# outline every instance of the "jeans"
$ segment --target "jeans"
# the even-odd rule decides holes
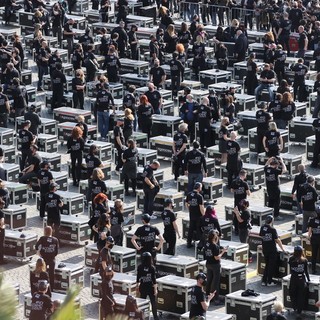
[[[155,188],[152,189],[148,188],[143,190],[144,192],[145,197],[144,198],[144,213],[148,213],[150,215],[154,214],[153,213],[153,204],[155,196]]]
[[[277,261],[278,257],[276,253],[277,252],[263,252],[263,254],[265,258],[265,267],[264,274],[262,280],[263,282],[267,283],[271,283],[272,281],[273,275],[274,277]]]
[[[188,173],[188,192],[191,192],[193,189],[196,182],[198,182],[202,183],[203,179],[203,174],[201,173]]]
[[[273,86],[268,84],[261,83],[255,90],[255,92],[256,100],[259,101],[259,96],[262,91],[262,90],[267,89],[269,93],[270,101],[270,102],[274,100],[274,97]]]
[[[307,231],[307,225],[309,221],[310,217],[311,218],[317,217],[317,214],[313,211],[308,211],[304,210],[303,213],[303,220],[302,233],[308,232]]]
[[[206,263],[207,273],[207,277],[206,294],[208,295],[213,292],[216,291],[216,292],[214,299],[217,300],[218,300],[219,296],[220,278],[221,268],[220,263],[212,264],[210,264]]]
[[[38,65],[38,78],[39,76],[38,84],[37,88],[39,89],[43,87],[42,86],[43,76],[48,74],[48,66],[46,66]]]
[[[98,111],[97,110],[98,124],[98,130],[100,133],[102,138],[106,138],[108,133],[109,127],[109,122],[110,114],[108,110],[108,112]]]

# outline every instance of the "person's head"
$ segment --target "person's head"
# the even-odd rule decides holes
[[[151,82],[149,82],[148,85],[149,92],[150,90],[151,92],[154,91],[155,87],[153,83]]]
[[[168,15],[168,11],[169,11],[167,7],[163,6],[162,5],[159,9],[159,15],[164,16]]]
[[[185,49],[183,44],[180,43],[176,45],[176,51],[181,54],[182,53],[184,53]]]
[[[301,58],[299,58],[298,61],[299,64],[303,64],[304,62],[305,61]]]
[[[173,200],[170,198],[166,198],[164,201],[164,207],[168,209],[172,209],[174,205]]]
[[[314,186],[315,182],[315,178],[312,176],[308,176],[307,179],[307,183],[313,186]]]
[[[281,102],[285,105],[287,105],[293,102],[293,98],[290,92],[284,92],[282,97],[282,101]]]
[[[181,24],[181,28],[180,28],[182,32],[186,32],[188,30],[188,26],[186,22],[182,22]]]
[[[117,118],[116,125],[116,126],[121,127],[124,125],[124,118],[120,117],[121,118]]]
[[[133,24],[132,23],[130,30],[134,32],[136,32],[138,29],[137,25]]]
[[[145,266],[151,266],[152,264],[152,256],[150,252],[143,252],[142,255],[142,264]]]
[[[235,141],[237,137],[237,132],[235,131],[231,131],[230,135],[230,139],[233,141]]]
[[[239,175],[240,179],[245,180],[247,175],[247,171],[243,169],[241,169],[239,173]]]
[[[99,193],[94,197],[93,202],[95,204],[99,204],[103,203],[108,202],[108,196],[103,193]]]
[[[179,56],[179,53],[176,51],[175,50],[172,54],[172,58],[175,60],[177,60]]]
[[[30,120],[26,120],[23,124],[22,126],[24,127],[22,128],[28,130],[29,129],[31,125],[31,121]]]
[[[204,42],[204,38],[200,35],[199,35],[197,36],[196,37],[196,43],[199,44]]]
[[[48,170],[50,169],[50,162],[46,160],[42,161],[40,165],[41,169]]]
[[[135,312],[138,311],[137,301],[135,297],[131,295],[127,295],[125,307],[125,313],[127,314],[131,312]]]
[[[207,283],[207,277],[204,273],[200,272],[196,277],[197,283],[197,285],[201,287],[205,287]]]
[[[277,131],[277,126],[275,122],[270,122],[269,125],[269,129],[275,131]]]
[[[270,71],[270,64],[266,63],[264,65],[264,70],[268,71],[269,69]]]
[[[265,110],[267,107],[267,103],[263,101],[261,103],[260,101],[259,107],[260,109]]]
[[[192,94],[188,94],[186,97],[187,102],[192,103],[193,101],[193,95]]]
[[[175,33],[175,28],[173,24],[169,24],[169,26],[168,26],[166,31],[167,31],[170,36],[173,36]]]
[[[95,168],[93,171],[92,175],[92,179],[95,180],[103,180],[105,176],[104,175],[103,171],[99,168]]]
[[[143,105],[147,105],[149,103],[148,99],[146,95],[141,95],[139,101],[140,99],[140,104]]]
[[[217,230],[211,229],[208,234],[208,242],[211,243],[217,243],[219,240],[219,235]]]
[[[160,66],[160,62],[159,59],[155,58],[157,59],[154,59],[154,67],[158,68]]]
[[[35,268],[34,272],[37,273],[46,272],[46,264],[43,258],[41,258],[41,257],[37,259]]]
[[[120,199],[116,199],[114,202],[114,207],[117,213],[118,212],[123,213],[123,209],[124,209],[123,207],[124,205],[122,200]]]
[[[5,187],[5,183],[1,178],[0,180],[0,189],[4,189]]]
[[[52,227],[50,226],[46,226],[44,229],[44,236],[49,237],[53,236],[52,235]]]
[[[205,216],[208,217],[216,217],[216,213],[215,209],[212,205],[208,205],[206,208],[205,212]]]
[[[39,280],[38,283],[38,292],[45,293],[47,292],[49,285],[48,281],[46,280]]]
[[[38,146],[34,144],[33,143],[30,147],[30,148],[32,155],[35,155],[36,154],[38,150]]]
[[[76,77],[82,79],[84,78],[84,73],[82,69],[77,69],[76,72]]]
[[[90,146],[89,153],[90,155],[94,155],[97,154],[98,150],[98,149],[97,145],[93,144]]]
[[[79,115],[76,117],[76,121],[79,123],[84,123],[85,119],[83,115]]]
[[[239,202],[239,206],[241,210],[244,210],[248,208],[249,206],[249,201],[245,199],[243,199]]]
[[[115,46],[114,45],[110,45],[109,47],[108,54],[110,55],[115,53],[116,51]]]
[[[198,150],[200,147],[200,146],[199,142],[195,140],[192,144],[194,150]]]
[[[186,123],[181,123],[178,127],[179,132],[185,133],[188,129],[188,124]]]
[[[153,170],[156,170],[160,168],[160,164],[159,161],[155,160],[153,160],[150,166]]]
[[[120,27],[123,28],[125,27],[125,22],[121,20],[119,24]]]
[[[298,167],[298,171],[302,173],[303,172],[305,172],[305,165],[303,164],[299,164]]]
[[[286,12],[283,13],[283,17],[286,21],[289,17],[289,14]]]
[[[143,214],[141,218],[142,219],[142,223],[145,224],[149,224],[151,219],[150,215],[148,214]]]
[[[76,126],[72,129],[72,133],[71,135],[73,139],[79,139],[81,136],[82,138],[83,132],[80,127]]]
[[[136,89],[135,85],[130,85],[128,89],[129,93],[134,93]]]
[[[265,224],[269,225],[273,225],[272,224],[274,220],[274,217],[271,215],[267,215],[267,217],[265,219]]]
[[[58,62],[56,64],[56,69],[59,71],[63,70],[62,69],[62,63]]]
[[[58,184],[54,182],[53,182],[51,183],[50,183],[49,187],[49,191],[52,192],[56,192],[57,190]]]
[[[194,186],[194,191],[201,192],[202,188],[202,183],[198,182],[196,182]]]
[[[279,162],[277,158],[275,157],[274,156],[271,160],[270,165],[271,167],[276,168],[279,166]]]
[[[275,301],[273,307],[274,311],[277,313],[282,313],[284,311],[284,307],[282,302],[280,301]]]
[[[137,148],[136,147],[136,143],[135,140],[131,139],[128,139],[127,144],[128,148],[133,149]]]
[[[202,100],[202,104],[207,106],[208,104],[209,106],[209,99],[207,97],[203,97]]]
[[[280,87],[283,88],[285,88],[289,86],[288,83],[286,79],[282,79],[280,83]]]
[[[183,91],[184,89],[184,95],[186,96],[190,94],[191,92],[191,88],[187,86],[185,87],[184,87]]]
[[[294,247],[294,249],[293,256],[298,260],[299,260],[303,257],[304,257],[303,253],[303,249],[302,246],[298,245]]]
[[[301,33],[305,32],[304,31],[304,26],[300,25],[298,28],[298,32]]]
[[[225,118],[222,118],[221,122],[221,126],[228,126],[229,124],[229,118],[227,117],[223,117]]]

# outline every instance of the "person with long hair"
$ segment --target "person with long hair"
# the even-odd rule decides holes
[[[225,163],[227,160],[227,142],[229,139],[229,132],[227,126],[228,128],[229,123],[229,119],[228,117],[224,117],[223,119],[222,117],[220,128],[218,133],[219,141],[219,151],[221,154],[221,164]]]
[[[160,22],[160,26],[165,30],[167,29],[169,25],[174,25],[174,21],[173,20],[170,16],[170,12],[168,8],[164,6],[160,6],[159,10]]]
[[[79,186],[79,182],[81,177],[81,170],[83,155],[84,145],[84,141],[82,137],[83,133],[81,129],[77,126],[75,126],[72,131],[72,133],[67,142],[67,145],[68,153],[70,153],[71,161],[71,168],[73,181],[73,185],[75,186]]]
[[[109,214],[106,213],[102,213],[98,219],[97,223],[92,227],[92,229],[95,233],[94,234],[94,242],[97,243],[100,237],[101,233],[105,233],[108,237],[111,233],[111,227],[110,218]]]
[[[157,294],[156,271],[152,261],[152,256],[150,252],[144,252],[142,255],[142,263],[138,266],[137,271],[137,287],[136,291],[138,297],[140,294],[140,298],[144,299],[148,296],[152,306],[152,311],[154,320],[159,320],[157,313],[157,307],[156,298]]]
[[[270,122],[269,125],[269,129],[265,134],[262,141],[265,150],[268,157],[274,157],[279,156],[280,153],[283,149],[284,144],[283,143],[283,139],[279,131],[275,122]]]
[[[221,259],[225,252],[227,252],[227,248],[223,248],[220,252],[220,247],[218,243],[219,241],[219,236],[217,230],[209,230],[207,241],[204,246],[204,253],[206,261],[207,274],[207,278],[206,293],[208,296],[215,291],[215,305],[219,305],[224,304],[219,298],[220,277],[221,271]]]
[[[165,51],[168,53],[172,53],[175,51],[177,40],[178,42],[178,37],[176,33],[175,28],[173,24],[170,24],[164,33],[163,40],[166,46],[165,47]]]
[[[200,78],[199,77],[199,71],[200,71],[204,70],[206,62],[205,63],[206,52],[205,54],[205,49],[204,38],[200,35],[198,35],[194,44],[193,43],[192,51],[194,56],[192,66],[193,67],[196,79]]]
[[[186,22],[182,22],[181,25],[180,31],[178,33],[178,42],[184,46],[185,50],[185,52],[187,52],[191,39],[192,39],[190,31],[188,30],[188,26]]]
[[[75,75],[76,76],[72,79],[73,103],[73,107],[76,109],[84,109],[84,98],[85,82],[84,73],[82,69],[77,69]]]
[[[102,275],[101,292],[101,300],[100,304],[101,308],[100,307],[101,313],[101,320],[105,320],[110,319],[112,318],[115,311],[114,308],[116,302],[113,296],[114,289],[112,280],[114,276],[114,272],[111,267],[107,267],[104,271]]]
[[[46,264],[43,258],[39,257],[36,262],[35,269],[31,272],[30,273],[30,281],[31,293],[32,295],[38,291],[38,287],[39,281],[44,281],[44,280],[49,282],[49,273],[48,275]],[[50,285],[48,288],[47,295],[51,296],[51,290]]]
[[[182,45],[184,44],[178,43],[176,46],[176,52],[178,52],[178,56],[177,60],[181,62],[181,64],[185,67],[187,57],[184,46]]]
[[[140,128],[143,133],[147,133],[148,137],[149,138],[151,134],[152,122],[152,118],[153,112],[154,114],[153,108],[149,102],[147,96],[145,95],[141,95],[140,99],[140,103],[137,110],[138,122]]]
[[[287,81],[286,79],[282,79],[277,89],[277,93],[280,93],[282,95],[286,92],[290,92],[291,90],[290,91],[290,86]]]
[[[124,312],[124,315],[128,317],[128,320],[143,320],[145,319],[144,314],[144,312],[138,308],[137,301],[135,297],[131,295],[127,295]]]
[[[222,43],[218,43],[217,46],[217,48],[215,53],[215,57],[217,61],[217,68],[220,70],[227,70],[229,60],[228,59],[228,50],[226,46]]]
[[[264,37],[263,41],[264,53],[264,62],[267,63],[271,63],[272,61],[272,50],[274,49],[275,39],[274,41],[274,36],[272,32],[267,32]]]
[[[91,187],[91,196],[92,206],[94,209],[94,199],[99,193],[103,193],[106,194],[107,190],[105,182],[103,180],[105,176],[104,175],[103,171],[99,168],[95,168],[93,171],[92,176]]]
[[[114,202],[114,206],[110,208],[110,215],[111,231],[111,235],[114,239],[115,243],[115,245],[122,246],[123,244],[123,233],[122,226],[124,222],[123,212],[124,210],[124,205],[121,199],[116,199]]]
[[[254,95],[255,88],[259,85],[258,84],[257,75],[258,67],[255,61],[255,57],[256,57],[255,53],[251,53],[247,61],[247,73],[245,81],[245,85],[247,89],[247,94],[250,95]]]
[[[289,263],[291,276],[290,280],[289,289],[289,293],[292,304],[293,309],[297,311],[297,319],[302,319],[300,316],[305,304],[305,298],[308,290],[307,285],[307,281],[310,282],[310,278],[308,270],[308,262],[303,253],[303,248],[300,246],[295,246],[293,256],[289,258]]]
[[[124,178],[125,195],[128,196],[130,195],[129,190],[129,181],[131,181],[131,185],[132,191],[133,191],[132,196],[136,197],[136,192],[137,170],[137,161],[138,151],[136,147],[136,143],[133,139],[129,139],[127,143],[128,148],[123,152],[122,157],[123,165],[122,172],[123,180]]]
[[[235,116],[235,108],[234,99],[232,95],[229,95],[225,97],[225,104],[223,107],[223,113],[224,117],[228,117],[230,123],[234,123],[236,121]]]
[[[201,218],[200,225],[202,233],[202,246],[200,243],[200,247],[203,247],[208,237],[210,231],[213,230],[217,231],[219,237],[221,237],[222,233],[221,229],[216,212],[213,206],[210,205],[206,207],[205,213]],[[199,248],[199,243],[198,246]]]
[[[294,104],[293,98],[290,92],[286,92],[282,95],[281,106],[281,126],[278,128],[282,129],[286,129],[287,125],[288,127],[288,122],[292,120],[294,116],[296,109],[295,102]]]
[[[130,108],[126,108],[124,111],[124,118],[123,135],[126,143],[127,143],[129,138],[131,137],[133,133],[134,123],[134,114],[133,116],[132,111]]]

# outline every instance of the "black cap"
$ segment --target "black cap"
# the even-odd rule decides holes
[[[272,215],[268,215],[265,219],[265,222],[266,224],[270,224],[273,220],[274,219]]]
[[[44,160],[43,162],[42,160],[41,166],[42,168],[46,166],[46,165],[50,165],[50,162],[48,160]]]
[[[166,198],[164,201],[164,203],[166,206],[170,204],[173,204],[173,200],[170,198]]]
[[[194,186],[194,188],[195,190],[200,188],[201,184],[200,182],[196,182]]]
[[[200,272],[196,277],[196,280],[203,279],[201,280],[206,280],[207,278],[207,277],[204,273]]]
[[[106,239],[106,242],[108,242],[112,244],[114,243],[114,238],[112,236],[108,236]]]
[[[147,223],[149,223],[151,219],[149,214],[143,214],[142,216],[142,220],[146,222]]]
[[[50,190],[54,190],[53,189],[58,187],[59,185],[57,183],[53,182],[54,183],[50,183],[49,188]]]
[[[294,251],[303,252],[303,250],[302,246],[298,245],[294,247]]]
[[[143,252],[142,255],[142,257],[151,257],[152,256],[150,252]]]
[[[45,291],[48,287],[48,281],[46,280],[42,280],[38,281],[38,287],[39,291]]]
[[[193,144],[193,148],[198,149],[200,148],[200,145],[198,141],[194,141]]]

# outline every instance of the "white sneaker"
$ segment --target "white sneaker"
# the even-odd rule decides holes
[[[267,283],[265,282],[261,282],[261,286],[267,286]]]
[[[150,219],[155,220],[153,219],[157,219],[157,216],[153,214],[150,216]]]
[[[276,286],[278,285],[274,282],[270,282],[272,283],[268,283],[267,286],[270,287]]]

